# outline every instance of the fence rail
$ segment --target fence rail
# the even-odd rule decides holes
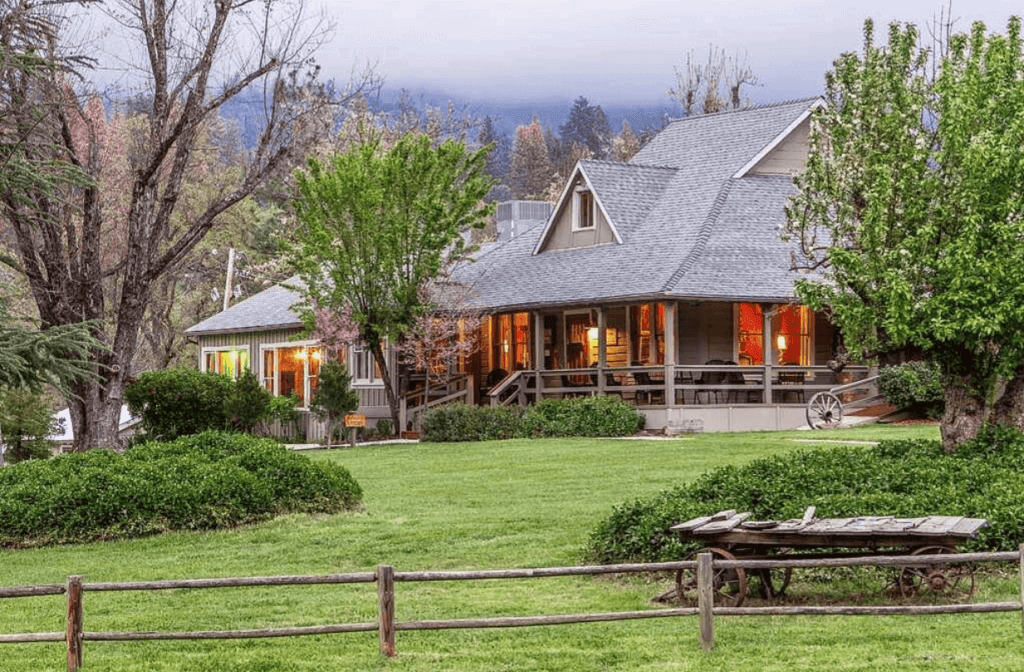
[[[714,616],[813,615],[907,615],[1004,612],[1020,611],[1024,620],[1024,543],[1015,552],[920,555],[886,555],[808,559],[790,558],[718,560],[709,553],[700,554],[697,561],[541,568],[462,571],[421,571],[397,572],[389,565],[380,565],[375,572],[341,574],[214,578],[134,582],[107,582],[85,583],[80,576],[69,576],[66,585],[56,584],[0,588],[0,598],[19,598],[66,594],[67,616],[65,632],[0,634],[0,643],[67,642],[67,667],[70,672],[81,668],[85,641],[130,641],[264,638],[378,631],[381,655],[394,657],[396,631],[527,627],[579,623],[692,616],[698,616],[701,649],[710,650],[714,645]],[[87,592],[225,588],[231,587],[338,584],[378,583],[378,621],[370,622],[220,631],[150,632],[93,632],[84,630],[83,599]],[[1020,565],[1021,599],[1014,602],[949,604],[945,605],[716,607],[713,603],[713,575],[716,568],[768,569],[855,566],[905,566],[998,561],[1018,561]],[[695,568],[698,582],[698,606],[638,611],[436,620],[395,621],[395,582],[457,581],[539,578],[624,573],[650,573]]]

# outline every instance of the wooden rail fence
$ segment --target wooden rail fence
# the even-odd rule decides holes
[[[0,598],[20,598],[66,594],[67,615],[65,632],[13,634],[0,635],[0,643],[67,642],[67,670],[72,671],[82,668],[84,641],[196,640],[283,637],[350,632],[378,632],[381,655],[396,656],[395,637],[396,631],[522,627],[698,615],[700,647],[710,651],[714,645],[714,616],[803,615],[871,615],[969,613],[1021,611],[1024,620],[1024,543],[1016,552],[925,555],[898,555],[808,559],[728,560],[714,559],[711,553],[699,554],[698,561],[475,571],[397,572],[389,565],[380,565],[375,572],[345,574],[194,579],[139,582],[85,583],[80,576],[68,576],[66,584],[0,588]],[[373,622],[219,631],[157,632],[93,632],[84,630],[84,595],[90,592],[222,588],[226,587],[374,583],[378,586],[379,618]],[[716,568],[768,569],[855,566],[890,566],[999,561],[1018,561],[1020,565],[1021,598],[1014,602],[934,605],[713,607],[713,573]],[[640,611],[439,620],[395,621],[395,582],[488,580],[670,571],[696,568],[698,584],[698,606]]]

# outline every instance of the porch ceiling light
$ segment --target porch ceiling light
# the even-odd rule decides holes
[[[306,359],[308,355],[307,350],[303,348],[298,351],[296,355],[296,358],[302,360]]]

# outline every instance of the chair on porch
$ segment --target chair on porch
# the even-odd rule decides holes
[[[700,376],[695,382],[696,385],[712,387],[725,384],[727,379],[727,373],[720,371],[703,371]],[[715,387],[715,389],[698,389],[695,393],[695,403],[699,404],[704,403],[711,404],[711,396],[713,393],[715,399],[714,403],[720,403],[720,395],[721,391]],[[713,359],[706,362],[707,366],[719,366],[727,363],[723,360]],[[701,397],[702,393],[707,401],[702,402]]]
[[[777,390],[779,401],[786,404],[787,395],[794,395],[799,403],[805,403],[803,386],[805,383],[806,373],[802,370],[797,371],[780,371],[778,375],[778,383],[779,387]],[[788,363],[783,366],[790,367],[797,367],[801,365],[794,363]],[[785,389],[785,386],[791,386],[797,389]]]
[[[594,389],[587,385],[581,385],[574,382],[569,375],[564,374],[560,376],[562,388],[576,388],[572,390],[562,392],[561,397],[562,399],[573,398],[584,396],[589,396],[589,390]]]
[[[605,372],[605,395],[615,394],[622,398],[622,390],[621,390],[618,382],[613,374],[609,372]],[[594,372],[589,375],[592,385],[597,389],[599,378],[598,373]],[[596,361],[595,363],[591,364],[591,368],[595,368],[599,365]]]
[[[665,400],[665,395],[664,388],[658,389],[636,390],[636,402],[651,405],[664,404]],[[632,374],[637,386],[649,386],[658,384],[660,381],[655,381],[647,371],[640,371]],[[641,366],[642,364],[634,362],[633,366]]]
[[[762,391],[759,389],[750,389],[746,390],[730,389],[727,394],[727,403],[740,403],[740,399],[745,396],[745,403],[761,403],[762,399]],[[731,385],[748,385],[747,381],[743,374],[740,370],[732,371],[726,373],[726,384]],[[723,363],[739,368],[739,365],[733,361],[727,360]]]

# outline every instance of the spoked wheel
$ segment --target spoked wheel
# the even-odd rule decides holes
[[[922,595],[942,596],[957,599],[967,599],[973,596],[975,590],[974,575],[974,567],[967,563],[929,564],[911,565],[900,567],[896,583],[889,588],[893,595],[906,597]],[[935,555],[956,553],[956,549],[946,546],[932,545],[919,547],[912,551],[910,555]]]
[[[829,392],[819,392],[812,396],[807,406],[806,415],[808,426],[812,429],[820,429],[839,425],[842,417],[842,404],[837,396]]]
[[[742,568],[714,568],[713,573],[713,602],[715,606],[736,607],[741,606],[747,595],[747,576]],[[696,570],[681,569],[676,572],[676,594],[680,604],[689,601],[696,602],[698,590],[697,575]],[[701,552],[711,552],[715,560],[736,560],[735,556],[729,552],[718,548],[710,547]],[[696,561],[699,554],[693,553],[686,559]]]
[[[776,568],[752,570],[758,580],[758,596],[765,600],[776,599],[782,597],[791,580],[792,574],[792,567]],[[789,549],[782,549],[778,555],[784,555],[788,553]]]

